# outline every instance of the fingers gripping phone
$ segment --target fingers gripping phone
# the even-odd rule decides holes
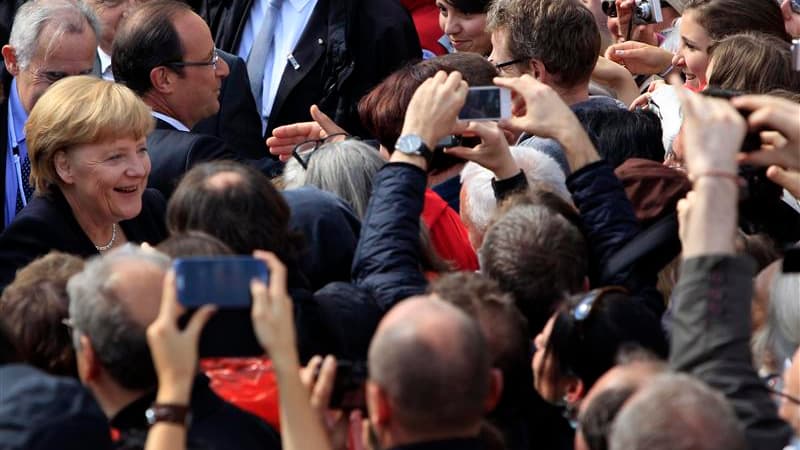
[[[493,86],[470,87],[466,101],[459,114],[459,119],[463,120],[484,121],[495,121],[511,117],[511,98],[510,91],[505,88]]]
[[[251,308],[250,280],[255,279],[268,283],[268,271],[264,262],[249,256],[226,256],[222,257],[202,257],[180,258],[175,260],[174,264],[178,301],[187,308],[196,308],[206,304],[213,304],[221,308]]]
[[[263,351],[253,331],[250,311],[252,302],[250,283],[252,279],[259,279],[265,283],[269,282],[269,272],[264,262],[249,256],[221,256],[219,257],[193,257],[176,259],[173,264],[175,275],[178,302],[188,310],[179,320],[180,327],[185,326],[194,311],[202,305],[211,304],[216,305],[218,310],[205,326],[200,337],[199,348],[199,357],[248,356],[262,355]]]
[[[329,409],[340,409],[346,411],[350,411],[356,409],[366,411],[365,384],[368,377],[368,371],[366,361],[359,361],[337,360],[336,365],[336,373],[329,403]],[[321,368],[321,364],[317,369],[314,378],[318,379]]]

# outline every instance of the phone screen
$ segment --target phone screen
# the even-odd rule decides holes
[[[509,117],[510,107],[510,92],[506,89],[494,86],[482,86],[478,87],[470,88],[464,105],[459,114],[459,119],[466,120],[499,120],[503,118]]]
[[[250,281],[255,278],[268,283],[268,271],[264,262],[249,256],[226,256],[222,257],[200,257],[182,258],[175,260],[174,264],[178,301],[187,308],[195,308],[207,304],[213,304],[223,308],[251,308]]]

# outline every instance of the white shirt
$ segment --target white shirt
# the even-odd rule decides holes
[[[111,66],[111,56],[106,53],[98,46],[97,52],[100,63],[100,67],[101,73],[102,78],[109,81],[115,81]]]
[[[156,118],[162,120],[166,122],[179,131],[185,132],[189,132],[191,130],[182,123],[176,119],[172,117],[156,111],[151,111],[151,115]]]
[[[263,99],[255,101],[260,105],[262,121],[264,127],[271,111],[284,70],[287,66],[287,62],[310,18],[318,0],[284,0],[277,18],[275,26],[275,33],[271,51],[266,60],[262,89]],[[237,55],[246,60],[252,48],[254,40],[263,21],[268,2],[267,0],[255,0],[252,5],[249,16],[244,28]],[[300,70],[289,64],[289,70]],[[297,63],[302,67],[303,61]]]

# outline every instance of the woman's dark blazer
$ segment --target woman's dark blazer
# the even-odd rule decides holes
[[[93,244],[77,222],[71,208],[60,190],[56,189],[46,197],[34,196],[32,200],[16,217],[0,237],[0,292],[13,280],[17,270],[25,266],[37,257],[45,255],[52,250],[56,250],[82,257],[90,257],[99,253]],[[139,216],[119,223],[129,242],[146,242],[155,245],[167,237],[165,221],[166,201],[156,189],[145,189],[142,200],[142,209]]]

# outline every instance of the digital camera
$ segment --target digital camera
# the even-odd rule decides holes
[[[634,23],[639,25],[644,24],[648,24],[659,23],[663,21],[661,4],[660,0],[636,0],[636,5],[633,19]],[[616,0],[602,0],[602,9],[605,14],[610,17],[617,17]]]

